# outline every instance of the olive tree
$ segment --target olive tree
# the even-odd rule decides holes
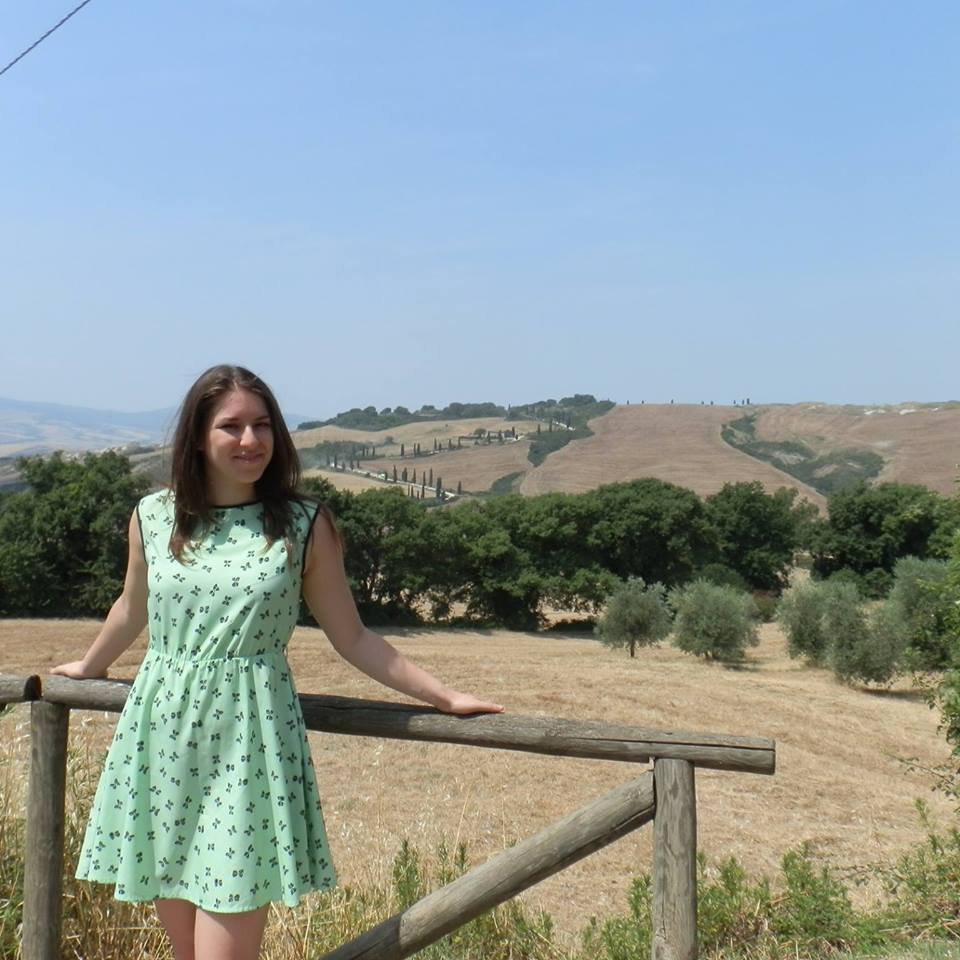
[[[744,659],[746,647],[758,644],[757,630],[758,610],[750,594],[725,586],[718,585],[699,579],[670,592],[670,603],[675,610],[673,642],[679,649],[709,659],[736,661]]]
[[[656,644],[669,634],[671,623],[671,615],[667,605],[664,586],[659,583],[648,585],[640,577],[633,577],[621,583],[610,596],[603,613],[595,629],[595,633],[604,644],[613,647],[628,647],[631,657],[635,657],[635,647]]]

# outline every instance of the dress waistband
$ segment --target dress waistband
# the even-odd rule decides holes
[[[254,653],[240,653],[212,656],[196,656],[184,653],[176,654],[169,654],[160,650],[148,648],[144,657],[150,656],[174,664],[193,664],[197,665],[239,661],[250,661],[265,658],[279,658],[286,659],[284,651],[276,650],[261,651]]]

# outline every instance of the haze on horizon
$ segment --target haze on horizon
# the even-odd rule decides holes
[[[207,4],[124,5],[95,0],[0,79],[4,232],[0,238],[0,302],[4,357],[0,396],[120,411],[146,411],[175,405],[197,373],[215,361],[241,362],[268,379],[285,408],[324,418],[354,406],[490,401],[513,404],[582,392],[621,402],[887,403],[956,399],[958,260],[957,7],[943,0],[922,5],[742,2],[688,5],[547,3],[314,5],[303,0],[217,0]],[[63,16],[69,4],[37,0],[0,11],[0,62],[9,61]]]

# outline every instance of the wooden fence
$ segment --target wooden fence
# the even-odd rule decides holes
[[[489,909],[652,820],[654,833],[652,916],[654,928],[652,956],[655,960],[693,960],[697,954],[696,913],[696,805],[694,767],[771,775],[775,768],[775,744],[767,739],[651,730],[627,726],[505,714],[453,717],[425,707],[329,696],[299,695],[307,728],[332,733],[460,744],[573,757],[652,763],[654,767],[418,901],[407,909],[326,955],[322,960],[396,960],[407,957]],[[130,682],[10,676],[0,674],[0,710],[8,703],[31,702],[31,754],[26,825],[23,938],[23,960],[58,960],[61,956],[61,903],[63,878],[66,759],[70,709],[120,712],[125,702]]]

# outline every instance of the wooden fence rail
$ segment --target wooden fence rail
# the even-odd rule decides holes
[[[696,766],[769,775],[775,771],[775,743],[769,739],[646,729],[628,726],[506,714],[453,717],[424,707],[330,696],[299,695],[307,729],[333,733],[460,744],[572,757],[653,763],[653,769],[509,849],[326,956],[322,960],[398,960],[420,950],[485,911],[654,819],[653,902],[653,960],[693,960],[696,956],[696,805],[694,771]],[[129,691],[130,682],[0,675],[0,710],[8,703],[31,702],[31,763],[28,793],[23,939],[23,960],[60,960],[66,755],[70,709],[121,711]]]

